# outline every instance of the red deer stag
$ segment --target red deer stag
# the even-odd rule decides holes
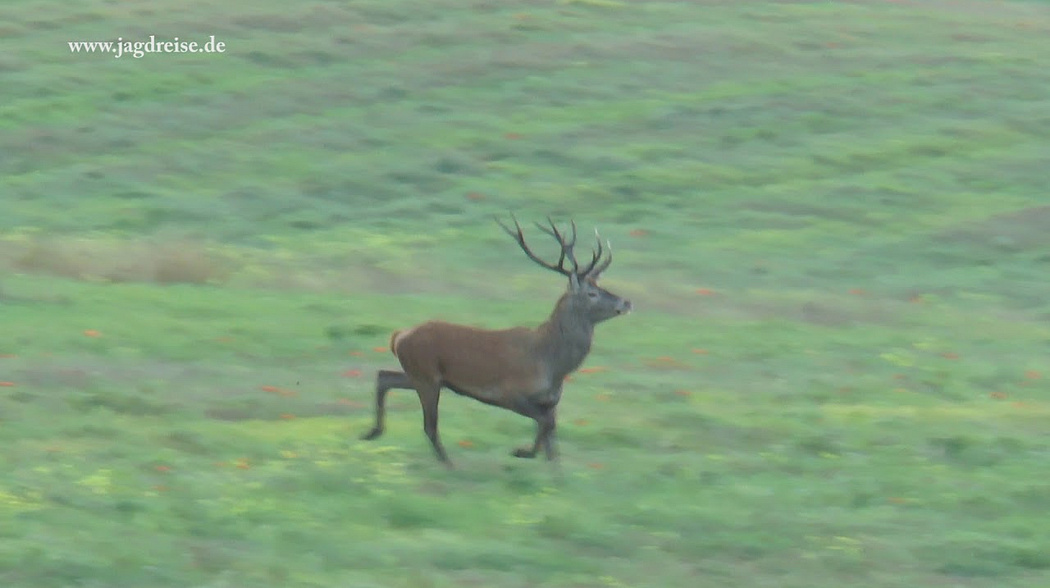
[[[497,223],[513,238],[532,261],[569,278],[567,291],[560,297],[548,319],[536,328],[518,327],[500,330],[489,330],[432,320],[391,334],[390,347],[404,371],[382,370],[377,372],[375,398],[375,425],[362,439],[376,439],[384,433],[385,401],[389,389],[416,390],[422,406],[424,430],[441,462],[452,467],[438,434],[438,409],[440,392],[443,387],[485,403],[513,411],[537,421],[537,433],[532,446],[516,449],[513,456],[533,459],[542,446],[548,461],[556,461],[555,437],[556,411],[565,377],[580,366],[590,351],[595,325],[631,311],[632,303],[598,286],[598,279],[612,261],[611,248],[603,261],[600,237],[591,262],[581,270],[575,257],[576,225],[572,222],[570,236],[563,235],[549,218],[550,229],[538,223],[538,227],[558,241],[561,250],[557,265],[544,262],[528,248],[519,222],[514,217],[515,231],[496,219]]]

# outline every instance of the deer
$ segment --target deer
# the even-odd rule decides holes
[[[556,413],[566,377],[577,370],[589,354],[596,325],[631,312],[632,302],[598,286],[598,280],[612,262],[612,246],[607,240],[605,250],[596,229],[597,248],[588,264],[581,268],[574,253],[577,235],[576,222],[571,220],[571,233],[565,235],[548,216],[549,229],[536,221],[536,226],[558,242],[560,252],[557,263],[548,263],[535,254],[527,243],[517,218],[512,214],[515,231],[496,218],[500,227],[512,237],[531,261],[568,279],[567,289],[558,299],[547,320],[533,328],[521,326],[499,330],[485,329],[437,320],[432,320],[392,332],[388,348],[401,365],[401,371],[382,369],[377,371],[374,397],[375,425],[360,439],[373,440],[384,434],[386,397],[390,389],[415,390],[422,407],[424,432],[440,462],[454,469],[438,433],[438,412],[440,395],[443,388],[489,405],[509,410],[535,421],[537,430],[532,446],[516,448],[511,455],[520,458],[534,458],[542,448],[548,463],[559,461],[555,441]]]

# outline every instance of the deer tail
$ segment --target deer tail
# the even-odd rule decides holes
[[[395,330],[391,335],[390,339],[389,348],[392,354],[396,357],[397,353],[396,349],[398,337],[402,332],[402,330]]]

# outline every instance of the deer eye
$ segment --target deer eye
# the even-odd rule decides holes
[[[596,291],[589,291],[587,294],[590,299],[596,299],[599,297],[599,293]]]

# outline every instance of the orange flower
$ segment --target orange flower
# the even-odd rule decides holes
[[[504,135],[505,139],[510,140],[518,140],[522,138],[522,135],[518,133],[513,132],[509,132]]]
[[[679,390],[675,390],[675,394],[680,396],[685,397],[691,396],[692,392],[687,390],[681,389],[677,389]]]
[[[959,355],[957,353],[951,352],[944,352],[940,355],[943,357],[950,360],[955,360],[959,359]]]
[[[608,368],[600,366],[594,366],[596,367],[583,368],[579,370],[579,373],[587,374],[608,371]]]
[[[714,295],[715,293],[712,289],[708,288],[697,288],[695,292],[700,295],[709,296]]]
[[[233,340],[233,338],[229,336],[220,336],[215,339],[216,342],[225,343],[231,343]]]
[[[262,391],[270,393],[277,393],[281,390],[278,387],[270,385],[264,385],[260,387]]]
[[[849,290],[849,294],[853,295],[862,296],[866,294],[866,291],[862,289],[858,288],[854,288]]]
[[[250,469],[250,465],[248,459],[244,458],[239,458],[241,459],[236,460],[235,464],[238,469]]]
[[[96,338],[101,337],[101,333],[99,331],[91,329],[88,329],[83,332],[84,335],[90,337]]]
[[[566,375],[563,379],[564,382],[571,382],[573,378],[569,375]]]
[[[994,399],[999,399],[999,400],[1007,398],[1007,395],[1004,393],[999,391],[995,391],[995,392],[990,393],[990,397]]]
[[[648,231],[641,229],[635,229],[631,231],[630,230],[629,235],[633,237],[638,237],[638,238],[646,236],[648,233]]]
[[[0,354],[0,358],[13,358],[18,357],[14,354],[6,353],[2,353],[4,354]]]
[[[707,349],[699,348],[693,348],[692,351],[695,354],[703,355],[707,355],[709,353]]]
[[[357,357],[361,357],[365,354],[359,351],[351,351],[350,350],[349,355]]]
[[[362,408],[364,405],[360,402],[346,398],[341,398],[337,400],[338,404],[349,407],[354,408]]]
[[[6,381],[0,381],[0,387],[13,387],[15,386],[14,382]]]
[[[1029,380],[1036,380],[1041,379],[1042,375],[1039,371],[1033,370],[1027,370],[1025,373],[1025,378]]]
[[[593,462],[588,464],[588,468],[599,470],[604,468],[604,464],[596,462]]]
[[[459,440],[457,444],[461,447],[464,448],[470,448],[474,447],[474,443],[472,441],[463,439],[465,440]]]
[[[584,419],[580,418],[582,419],[577,419],[573,421],[573,424],[577,426],[587,426],[590,422],[586,419]]]
[[[166,473],[170,471],[171,469],[169,466],[165,465],[156,465],[154,469],[158,472],[162,473]]]
[[[482,194],[477,192],[470,192],[466,194],[466,198],[473,201],[479,201],[484,199],[486,197]]]
[[[164,485],[155,485],[151,488],[155,491],[160,492],[166,492],[168,489],[168,487]]]
[[[600,393],[600,394],[595,395],[595,399],[599,401],[605,402],[610,400],[610,398],[611,398],[609,394]]]
[[[282,413],[281,415],[280,413],[280,418],[286,420],[293,420],[297,417],[293,414],[289,413]]]
[[[388,347],[382,346],[378,346],[373,348],[373,351],[378,352],[384,353],[388,351],[389,351]]]
[[[342,375],[345,377],[360,377],[362,374],[361,370],[354,369],[344,371]]]

